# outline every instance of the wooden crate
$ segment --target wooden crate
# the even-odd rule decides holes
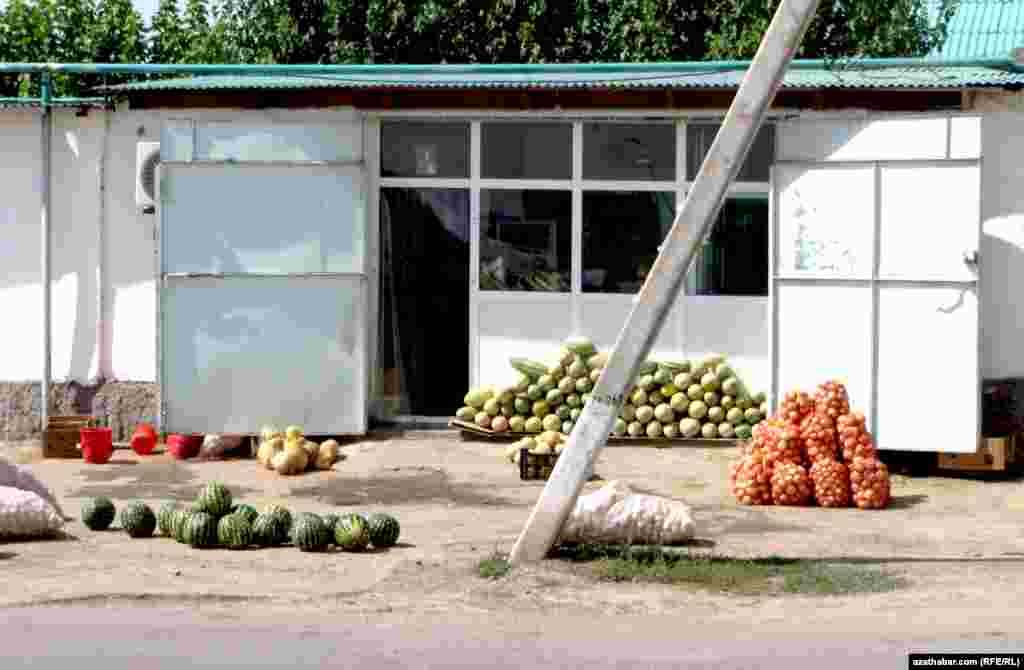
[[[984,472],[1002,472],[1019,468],[1022,464],[1021,451],[1021,434],[1015,434],[1008,437],[990,438],[982,438],[977,451],[969,454],[955,454],[939,453],[938,458],[938,468],[949,470]]]
[[[43,454],[45,458],[81,458],[81,452],[77,446],[80,440],[80,428],[89,426],[93,418],[88,415],[66,415],[50,417],[44,433],[43,446]]]

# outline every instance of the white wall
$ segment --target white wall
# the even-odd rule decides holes
[[[105,245],[103,251],[104,337],[97,343],[98,283],[99,159],[104,127],[104,112],[92,111],[83,118],[68,110],[54,110],[51,223],[53,232],[52,281],[52,379],[85,381],[97,376],[102,350],[106,364],[105,377],[122,380],[156,381],[156,302],[154,229],[156,216],[137,213],[134,194],[136,142],[159,140],[163,120],[189,118],[201,121],[242,121],[257,125],[329,117],[351,120],[354,135],[359,137],[359,123],[351,110],[298,111],[119,111],[112,114],[106,154]],[[40,137],[39,112],[0,110],[0,285],[0,313],[14,316],[15,326],[3,329],[0,339],[0,381],[30,381],[39,379],[42,369],[40,239]]]

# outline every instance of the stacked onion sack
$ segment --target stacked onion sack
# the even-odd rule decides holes
[[[729,466],[732,493],[740,503],[751,505],[819,505],[823,507],[848,507],[852,504],[861,509],[880,509],[887,506],[890,498],[889,474],[886,465],[879,460],[872,436],[867,430],[863,413],[852,411],[845,386],[836,381],[830,381],[818,386],[813,396],[801,391],[791,391],[785,395],[777,414],[757,426],[741,458]]]
[[[336,440],[328,440],[320,444],[305,438],[301,426],[289,426],[283,433],[272,427],[268,426],[262,429],[256,459],[265,467],[282,475],[297,475],[314,469],[329,470],[340,458],[340,446]]]
[[[765,393],[750,394],[722,355],[710,355],[699,361],[661,362],[649,361],[642,365],[637,378],[627,392],[612,433],[616,437],[673,438],[729,438],[748,439],[768,411]],[[546,432],[570,433],[586,405],[607,361],[608,354],[597,350],[591,341],[581,338],[567,340],[561,350],[546,363],[523,358],[511,358],[511,365],[520,374],[516,383],[502,387],[488,387],[471,390],[464,398],[465,406],[458,410],[456,418],[496,432],[539,434]]]

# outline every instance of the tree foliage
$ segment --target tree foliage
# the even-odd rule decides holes
[[[0,61],[206,63],[512,63],[686,61],[713,59],[747,59],[753,56],[779,0],[162,0],[148,27],[130,0],[10,0],[0,12]],[[807,58],[923,56],[941,44],[958,0],[823,0],[798,55]],[[75,94],[100,80],[94,77],[56,79],[57,94]],[[29,91],[24,77],[0,76],[0,96]],[[938,4],[938,15],[929,16],[929,6]]]

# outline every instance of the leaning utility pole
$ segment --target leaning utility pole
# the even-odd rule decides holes
[[[597,453],[605,444],[623,400],[624,393],[660,332],[664,319],[676,298],[698,248],[708,233],[730,184],[741,167],[774,97],[816,11],[820,0],[783,0],[777,10],[685,202],[665,240],[611,353],[608,362],[547,483],[511,554],[512,564],[540,560],[547,555],[575,504],[587,472]]]

